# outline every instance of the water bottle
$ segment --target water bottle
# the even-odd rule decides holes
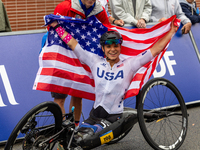
[[[199,16],[199,7],[197,7],[196,12]]]

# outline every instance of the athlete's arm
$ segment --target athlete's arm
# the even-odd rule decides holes
[[[59,25],[57,21],[53,21],[55,22],[51,23],[51,26],[54,27],[59,26],[56,30],[56,31],[62,40],[73,50],[74,50],[78,43],[73,37],[60,26]]]
[[[153,56],[154,57],[162,51],[163,49],[167,44],[172,37],[176,32],[178,28],[179,27],[174,25],[174,19],[171,23],[171,28],[169,32],[163,37],[154,44],[152,48],[150,48],[150,50]]]

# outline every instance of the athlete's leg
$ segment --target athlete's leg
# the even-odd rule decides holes
[[[51,92],[52,97],[54,98],[54,102],[58,104],[60,107],[63,115],[64,113],[65,115],[65,110],[64,106],[65,100],[67,96],[67,94],[63,94]]]
[[[82,109],[82,98],[71,96],[70,107],[69,105],[69,109],[70,111],[73,106],[75,107],[74,114],[75,112],[75,122],[77,123],[76,126],[78,126],[78,123],[80,120]]]
[[[54,101],[56,103],[60,106],[62,113],[63,114],[65,114],[65,108],[64,107],[65,99],[59,99],[55,98]]]

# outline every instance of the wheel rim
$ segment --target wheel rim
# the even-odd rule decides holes
[[[185,112],[185,106],[180,99],[182,99],[182,97],[175,87],[169,83],[164,80],[159,80],[161,81],[154,82],[145,89],[145,92],[142,92],[143,97],[142,100],[143,102],[140,108],[139,113],[145,114],[143,116],[139,118],[139,123],[143,126],[142,133],[145,134],[144,136],[147,141],[153,148],[158,149],[176,149],[180,147],[184,140],[186,135],[187,127],[187,112]],[[149,115],[153,115],[151,113],[157,114],[156,115],[153,119],[149,119]],[[161,114],[163,115],[157,115],[158,114],[162,113]],[[149,113],[144,113],[144,112],[148,112]]]

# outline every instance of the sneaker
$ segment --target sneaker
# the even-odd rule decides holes
[[[79,126],[76,126],[75,129],[76,132],[79,128]]]

